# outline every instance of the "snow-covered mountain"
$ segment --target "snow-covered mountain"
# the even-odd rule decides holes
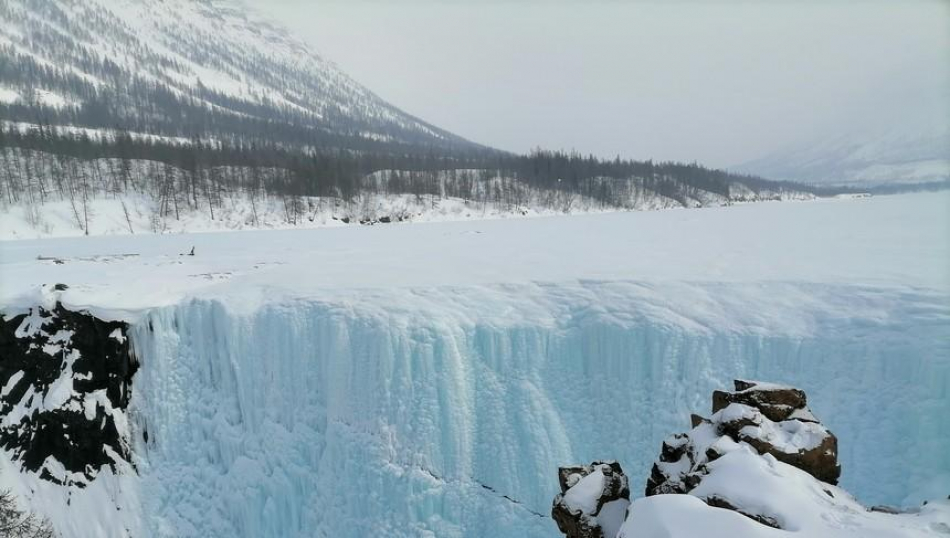
[[[796,145],[734,167],[736,171],[760,175],[774,179],[828,185],[863,187],[891,184],[937,183],[950,181],[950,130],[947,122],[936,119],[916,129],[903,128],[886,131],[870,129],[859,134],[840,135]]]
[[[234,0],[10,0],[0,4],[0,202],[4,209],[2,238],[306,226],[380,220],[394,221],[726,205],[739,202],[814,198],[813,189],[714,170],[693,164],[598,160],[574,154],[544,152],[516,155],[477,145],[406,114],[373,94],[291,35]]]
[[[447,148],[475,146],[460,138],[428,124],[388,104],[302,43],[234,0],[6,0],[0,4],[0,108],[3,119],[33,123],[69,124],[95,128],[122,128],[133,131],[189,138],[196,136],[223,139],[251,133],[294,146],[319,145],[369,149],[387,144],[408,144]]]

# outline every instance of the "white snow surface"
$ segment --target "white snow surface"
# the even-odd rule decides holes
[[[607,479],[603,470],[609,468],[609,464],[599,464],[589,475],[580,478],[578,474],[572,475],[568,480],[569,489],[564,493],[563,501],[570,511],[574,513],[580,512],[589,516],[590,525],[601,525],[605,536],[615,537],[624,521],[626,510],[630,503],[627,499],[616,499],[606,503],[597,511],[597,503],[604,490]]]
[[[810,450],[820,445],[827,436],[827,429],[819,423],[790,420],[774,422],[763,416],[759,410],[747,405],[736,403],[731,403],[711,417],[712,422],[717,423],[736,422],[742,420],[752,421],[754,425],[743,426],[740,432],[751,437],[759,439],[768,443],[778,450],[787,453],[796,453],[803,450]],[[700,429],[706,429],[708,425],[701,425]],[[809,413],[806,417],[815,418]],[[768,386],[762,390],[771,390]]]
[[[904,514],[891,514],[869,511],[842,489],[823,483],[801,470],[778,461],[770,455],[759,456],[749,447],[744,445],[709,464],[709,473],[698,486],[687,495],[660,495],[633,501],[618,538],[662,537],[669,538],[734,538],[777,538],[793,536],[823,538],[891,538],[938,537],[950,534],[950,501],[945,498],[929,503],[921,509]],[[747,514],[766,517],[776,522],[780,530],[760,524],[734,511],[708,506],[698,499],[715,498],[724,499]]]
[[[810,450],[819,446],[827,437],[827,431],[821,424],[791,420],[776,423],[766,420],[755,426],[747,426],[741,429],[741,433],[767,442],[781,452],[790,453],[797,453],[804,450]]]
[[[5,104],[11,104],[17,102],[20,98],[19,93],[13,89],[2,87],[0,87],[0,103]]]
[[[5,454],[0,459],[0,486],[10,488],[53,522],[66,538],[93,536],[179,537],[430,536],[553,536],[558,532],[548,515],[559,464],[608,458],[622,461],[636,495],[664,436],[680,429],[690,411],[709,406],[708,394],[738,378],[763,379],[804,388],[811,407],[838,437],[843,486],[864,502],[911,505],[947,495],[950,473],[950,257],[948,193],[792,203],[772,203],[694,210],[308,230],[27,240],[0,243],[0,306],[9,314],[49,299],[39,286],[63,281],[70,286],[61,296],[66,306],[134,323],[128,335],[142,364],[134,380],[128,421],[138,475],[102,473],[88,488],[67,490],[15,471]],[[689,501],[637,500],[630,509],[666,519]],[[757,523],[723,510],[701,508],[734,530]]]
[[[540,218],[513,221],[495,220],[327,229],[44,239],[0,243],[0,305],[31,306],[41,299],[34,294],[41,283],[66,282],[72,286],[62,298],[75,307],[138,312],[195,297],[225,300],[231,309],[256,310],[262,303],[339,296],[357,300],[354,289],[399,290],[467,286],[615,282],[622,281],[694,283],[814,283],[950,290],[950,246],[948,242],[950,192],[855,199],[827,199],[796,203],[765,203],[716,208]],[[743,318],[765,322],[769,313],[744,312]],[[775,309],[799,308],[774,297]],[[722,319],[721,312],[705,312],[712,319]],[[197,256],[183,257],[193,246]]]
[[[580,511],[585,514],[592,515],[597,511],[597,501],[604,488],[605,481],[605,477],[601,466],[597,466],[591,473],[582,478],[567,491],[564,495],[564,502],[572,510]]]
[[[314,209],[302,212],[296,222],[288,220],[286,207],[279,197],[271,197],[251,203],[243,194],[227,201],[215,210],[215,220],[210,220],[206,208],[182,210],[180,220],[170,216],[160,220],[156,218],[159,202],[146,195],[134,194],[115,197],[97,197],[89,201],[89,235],[112,235],[165,233],[170,234],[205,232],[287,229],[308,229],[345,226],[341,219],[347,218],[352,226],[360,226],[357,221],[402,216],[413,223],[537,217],[564,215],[564,211],[534,206],[507,206],[499,203],[479,203],[457,198],[445,198],[433,201],[420,201],[413,195],[374,196],[364,195],[350,203],[327,197],[305,197],[303,202],[313,205]],[[82,206],[74,206],[67,200],[52,200],[39,204],[0,204],[0,241],[57,237],[78,237],[86,235],[82,225]],[[603,208],[590,199],[582,199],[570,211],[574,213],[594,213],[617,210]],[[674,201],[658,196],[635,207],[643,210],[666,209],[677,206]]]

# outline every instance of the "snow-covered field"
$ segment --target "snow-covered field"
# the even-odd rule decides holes
[[[228,200],[215,209],[215,219],[211,219],[206,208],[181,210],[180,218],[158,218],[156,210],[158,203],[146,195],[133,194],[116,197],[97,197],[89,201],[89,235],[117,235],[168,234],[248,230],[307,229],[356,225],[362,220],[373,221],[383,218],[416,223],[515,218],[564,215],[566,210],[575,213],[593,213],[619,210],[615,208],[603,208],[596,201],[577,197],[570,209],[558,210],[537,205],[521,206],[490,202],[483,203],[457,198],[433,199],[411,195],[376,196],[364,194],[351,202],[343,202],[337,198],[302,197],[299,213],[295,218],[291,217],[288,206],[279,197],[271,196],[251,202],[244,194]],[[68,200],[56,200],[37,205],[21,204],[3,206],[0,215],[0,241],[11,240],[84,236],[82,207],[72,205]],[[673,199],[657,196],[635,204],[637,210],[667,209],[681,206]]]
[[[740,376],[789,383],[807,390],[811,406],[838,437],[843,486],[864,502],[913,505],[948,494],[950,468],[950,192],[673,211],[307,230],[49,239],[0,243],[0,306],[11,314],[42,300],[41,285],[65,282],[64,305],[135,323],[131,335],[142,366],[134,381],[130,417],[138,476],[101,474],[89,488],[66,490],[18,472],[0,456],[0,479],[71,536],[552,536],[558,532],[548,515],[559,464],[607,458],[621,460],[638,495],[663,437],[684,427],[683,416],[706,407],[709,392]]]

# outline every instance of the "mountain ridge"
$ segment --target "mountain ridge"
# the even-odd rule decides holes
[[[430,146],[446,149],[472,149],[480,146],[419,119],[386,102],[289,33],[232,0],[164,0],[156,3],[139,0],[12,0],[0,9],[0,70],[0,109],[9,120],[66,124],[97,128],[118,128],[172,136],[230,137],[256,131],[289,145],[303,147],[309,144],[375,150],[387,144]]]

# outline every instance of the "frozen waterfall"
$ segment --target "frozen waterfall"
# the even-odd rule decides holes
[[[558,532],[547,514],[557,486],[553,470],[565,462],[615,457],[629,470],[633,495],[639,494],[662,438],[684,427],[683,416],[708,406],[708,394],[739,376],[775,380],[807,388],[811,405],[839,437],[844,486],[868,503],[903,503],[941,494],[950,480],[950,423],[945,419],[950,374],[946,295],[903,289],[801,284],[653,284],[591,281],[560,285],[483,286],[368,292],[357,302],[342,296],[319,301],[275,301],[250,310],[212,299],[197,299],[155,310],[137,324],[132,337],[142,364],[133,392],[132,417],[139,430],[147,429],[149,442],[136,437],[144,527],[157,536],[303,537],[308,536],[552,536]]]

